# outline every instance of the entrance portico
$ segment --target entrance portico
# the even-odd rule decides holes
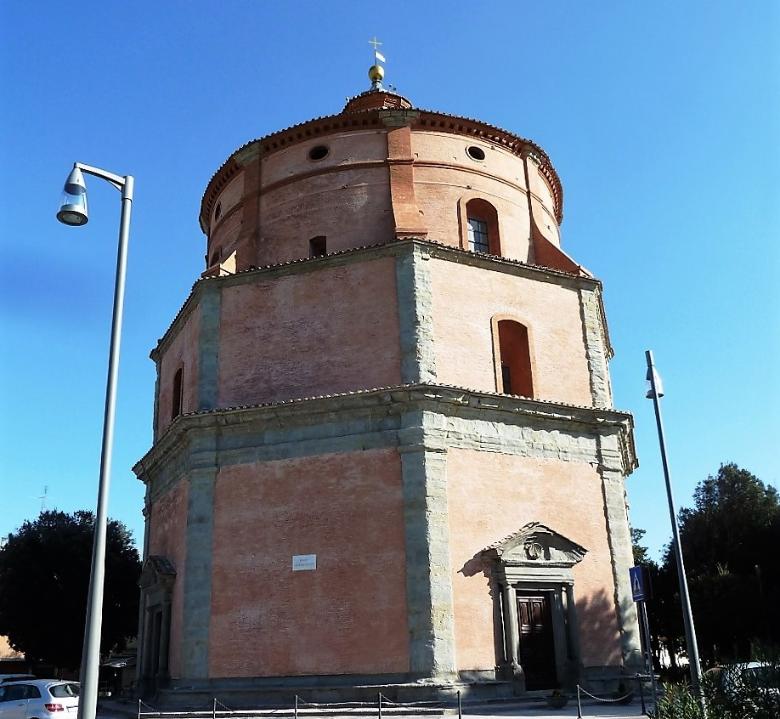
[[[495,615],[501,619],[501,646],[497,647],[504,676],[519,681],[522,689],[533,690],[576,685],[581,673],[579,634],[574,597],[574,582],[573,567],[583,559],[587,550],[542,524],[534,522],[526,525],[517,532],[485,549],[481,554],[488,561],[493,583],[500,590],[495,593],[501,609]]]

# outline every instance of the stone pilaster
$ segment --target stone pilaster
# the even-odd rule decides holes
[[[623,472],[620,461],[620,449],[617,435],[613,433],[600,436],[598,440],[600,458],[599,471],[601,478],[607,534],[609,543],[614,584],[614,599],[621,637],[621,651],[625,667],[632,670],[642,671],[642,658],[638,620],[630,586],[629,569],[633,564],[632,549]]]
[[[219,355],[219,340],[221,305],[221,283],[213,281],[206,281],[201,292],[198,355],[197,404],[197,410],[207,410],[216,408],[218,393]]]
[[[608,352],[605,323],[601,306],[600,290],[596,288],[592,289],[580,288],[579,292],[580,302],[581,318],[583,325],[583,337],[588,364],[592,399],[594,406],[611,408],[613,404],[612,393],[607,360]]]
[[[155,364],[154,406],[153,409],[153,437],[157,439],[158,433],[158,428],[159,420],[158,416],[159,412],[160,383],[161,363],[161,358],[159,353],[153,352],[152,354]]]
[[[144,666],[143,659],[143,654],[145,646],[146,636],[146,594],[139,586],[138,637],[140,641],[136,666],[136,684],[142,679]],[[144,532],[142,552],[142,562],[146,560],[148,556],[148,552],[150,532],[151,502],[150,496],[151,492],[150,487],[147,485],[145,489],[145,498],[144,507],[142,512],[144,517]],[[154,415],[156,419],[157,413],[156,406]]]
[[[405,429],[401,431],[402,444],[399,448],[402,466],[406,559],[407,610],[409,631],[410,673],[419,678],[452,679],[456,676],[454,630],[454,617],[449,545],[449,531],[446,472],[446,452],[443,447],[431,446],[425,442],[424,412],[414,412],[404,418]]]
[[[408,245],[405,252],[396,258],[396,278],[401,350],[401,374],[403,383],[432,382],[436,381],[435,351],[433,339],[432,316],[432,296],[430,270],[430,253],[428,247],[413,242]]]
[[[214,490],[217,472],[216,459],[217,433],[197,435],[191,448],[192,453],[188,478],[189,483],[186,538],[186,553],[184,577],[184,596],[182,630],[182,675],[191,678],[208,678],[208,666],[209,625],[211,616]]]

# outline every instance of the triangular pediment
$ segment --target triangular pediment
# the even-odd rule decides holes
[[[563,567],[570,567],[582,560],[587,550],[554,530],[538,522],[533,522],[525,525],[516,532],[484,549],[482,553],[485,557],[506,565],[517,566],[544,565]]]
[[[158,555],[149,555],[144,562],[138,583],[141,588],[149,588],[158,585],[168,588],[172,586],[176,576],[176,571],[172,562],[164,556]]]

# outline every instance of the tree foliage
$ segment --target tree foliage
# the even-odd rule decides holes
[[[644,565],[642,566],[647,566],[653,563],[649,556],[648,548],[641,543],[643,538],[646,533],[646,530],[635,528],[631,528],[631,537],[634,566]]]
[[[80,662],[84,630],[93,538],[94,518],[92,512],[80,511],[71,514],[55,511],[43,511],[35,521],[26,521],[15,534],[9,535],[7,543],[0,551],[0,634],[6,634],[13,648],[24,653],[29,660],[49,663],[61,668],[76,669]],[[127,638],[134,636],[137,630],[140,560],[129,531],[119,521],[108,521],[105,584],[101,650],[106,651],[116,646],[123,647]]]
[[[722,465],[716,474],[700,482],[695,489],[692,507],[679,511],[680,536],[701,658],[709,663],[750,660],[756,646],[777,646],[780,642],[780,622],[775,608],[780,605],[780,503],[776,488],[764,483],[750,472],[732,463]],[[679,598],[676,561],[670,544],[654,579],[655,595],[649,606],[653,633],[661,636],[671,653],[682,650],[685,645]]]

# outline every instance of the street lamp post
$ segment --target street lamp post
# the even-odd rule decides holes
[[[659,400],[664,394],[660,378],[655,369],[652,351],[646,350],[648,391],[646,397],[653,400],[668,502],[669,511],[673,534],[673,546],[677,567],[678,579],[691,677],[692,687],[704,710],[706,710],[701,685],[701,670],[694,624],[688,589],[671,482],[667,459],[665,439]]]
[[[122,324],[129,227],[133,195],[134,178],[129,175],[123,177],[88,165],[76,162],[65,183],[63,201],[56,218],[67,225],[80,226],[88,222],[86,190],[82,172],[109,181],[121,194],[121,209],[107,381],[105,403],[97,505],[93,541],[89,588],[80,676],[81,684],[78,719],[95,719],[97,700],[105,566],[107,523],[107,509],[113,442],[117,381]]]

